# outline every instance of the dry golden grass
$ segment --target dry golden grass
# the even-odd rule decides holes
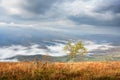
[[[120,62],[87,62],[71,63],[53,63],[37,62],[18,62],[16,63],[0,63],[0,80],[120,80]]]

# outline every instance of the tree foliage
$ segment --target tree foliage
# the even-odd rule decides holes
[[[63,50],[68,54],[69,60],[73,59],[75,56],[76,55],[80,55],[81,56],[87,53],[87,50],[84,46],[81,41],[79,41],[75,43],[71,41],[67,41],[69,42],[64,46]]]

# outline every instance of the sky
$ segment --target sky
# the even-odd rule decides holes
[[[16,27],[21,28],[27,28],[41,30],[47,30],[48,34],[49,32],[50,31],[55,31],[63,33],[67,33],[86,34],[99,34],[116,35],[120,36],[119,32],[120,30],[120,0],[0,0],[0,28],[8,28],[6,27],[12,28]]]

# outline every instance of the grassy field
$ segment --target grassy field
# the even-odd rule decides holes
[[[120,62],[87,62],[67,63],[53,63],[37,62],[21,62],[9,63],[1,62],[0,65],[0,80],[120,80]]]

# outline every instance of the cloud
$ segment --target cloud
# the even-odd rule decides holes
[[[33,0],[35,1],[27,0],[11,0],[11,2],[8,2],[8,0],[5,1],[3,0],[1,5],[10,13],[14,16],[19,16],[17,17],[22,19],[26,18],[31,19],[35,18],[46,19],[51,18],[50,16],[54,17],[58,17],[60,16],[64,18],[65,17],[74,16],[79,17],[79,16],[83,17],[88,16],[86,17],[95,19],[100,20],[102,19],[101,18],[103,19],[102,20],[112,20],[114,18],[114,14],[113,14],[107,9],[110,8],[111,10],[110,3],[115,5],[116,5],[117,2],[116,0],[114,1],[112,0],[110,0],[110,2],[109,1],[105,1],[106,4],[105,5],[109,5],[108,6],[108,8],[105,8],[106,6],[104,8],[104,2],[103,0],[73,0],[75,1],[66,0],[62,1],[56,0],[48,1],[50,0]],[[104,10],[107,11],[103,13],[97,12],[97,10],[100,11],[105,9],[106,9],[108,10]],[[119,9],[119,5],[118,5],[114,7],[117,9]],[[115,2],[115,1],[116,1],[116,4]],[[112,3],[113,1],[114,3]],[[98,17],[102,17],[100,18]]]
[[[102,51],[111,49],[115,47],[116,46],[113,46],[109,43],[103,43],[99,44],[95,42],[89,41],[85,41],[85,46],[89,52],[92,51],[97,50],[97,49]]]
[[[41,46],[37,44],[34,44],[28,47],[23,46],[19,45],[14,45],[6,47],[4,47],[0,48],[0,60],[9,58],[19,55],[29,56],[30,55],[44,55],[49,54],[51,56],[61,56],[65,55],[62,50],[62,49],[64,45],[62,44],[57,44],[53,46],[52,45],[50,46],[46,46],[46,49],[42,48]]]
[[[0,22],[0,26],[5,26],[18,27],[22,27],[26,26],[27,27],[32,27],[34,25],[26,24],[19,24],[12,22],[9,23],[5,22]]]
[[[0,62],[18,62],[18,60],[16,59],[9,59],[5,60],[0,60]]]
[[[119,27],[120,25],[120,21],[119,4],[119,0],[105,0],[107,1],[101,0],[61,0],[51,0],[53,1],[47,0],[10,0],[12,1],[6,0],[1,0],[0,5],[0,25],[4,26],[9,26],[10,24],[12,28],[12,26],[36,28],[37,29],[44,28],[52,30],[60,30],[67,31],[73,29],[72,27],[74,27],[74,31],[73,32],[79,29],[82,30],[83,30],[82,24],[83,25],[87,25],[94,26],[95,29],[91,30],[93,31],[97,28],[101,27],[105,28],[106,27]],[[79,32],[83,32],[85,31],[81,31]],[[118,28],[115,29],[118,30]],[[89,30],[88,33],[90,33]],[[106,30],[105,33],[107,32]],[[4,23],[4,25],[2,24]],[[115,33],[114,31],[113,33]]]
[[[101,12],[105,12],[110,11],[114,13],[120,13],[120,1],[118,0],[99,0],[98,3],[96,10],[96,11]]]
[[[6,0],[1,0],[0,6],[3,7],[4,11],[5,9],[8,15],[12,15],[15,14],[13,15],[18,14],[22,14],[20,7],[19,8],[21,1],[19,0],[10,0],[12,1]]]
[[[42,46],[37,44],[33,44],[29,46],[15,45],[0,47],[0,61],[5,60],[9,58],[22,55],[23,56],[38,55],[45,55],[47,54],[51,56],[63,56],[68,55],[62,50],[65,44],[63,43],[59,43],[62,41],[58,42],[58,41],[56,42],[50,42],[54,44],[55,45],[45,45],[45,47]],[[102,54],[104,51],[108,51],[112,49],[115,49],[120,46],[114,46],[109,43],[98,43],[91,41],[86,40],[83,42],[88,51],[88,54],[94,54],[94,53],[90,53],[93,51],[93,52],[95,51],[95,54],[99,51],[101,51]],[[12,59],[16,61],[18,60],[14,59]],[[66,44],[66,41],[65,42]]]
[[[43,49],[39,49],[38,46],[39,45],[35,45],[28,47],[17,45],[19,46],[12,45],[14,46],[0,48],[0,59],[3,59],[12,57],[18,55],[34,55],[41,54],[45,54],[45,51]],[[4,54],[5,51],[6,54]]]
[[[51,0],[53,1],[47,0],[25,0],[24,3],[23,5],[22,3],[22,8],[23,8],[28,11],[34,14],[44,14],[50,10],[50,9],[57,0]]]
[[[107,11],[106,9],[105,12],[98,12],[105,8],[103,5],[108,5],[108,8],[112,9],[111,8],[109,5],[110,3],[115,5],[116,5],[117,1],[116,3],[111,3],[115,1],[111,0],[110,2],[106,0],[107,1],[99,0],[90,0],[86,1],[82,0],[75,0],[71,2],[69,1],[66,2],[61,4],[60,6],[59,4],[59,8],[65,13],[66,13],[66,15],[69,19],[78,24],[86,24],[100,26],[98,25],[102,26],[100,25],[107,26],[120,26],[120,22],[119,24],[120,19],[120,15],[118,13],[114,13],[108,9],[106,7]],[[119,5],[118,5],[114,7],[117,9],[119,9]],[[105,2],[109,2],[109,3],[105,3]],[[102,9],[99,9],[100,8]]]
[[[69,16],[69,19],[76,23],[76,24],[80,24],[78,25],[83,24],[92,25],[100,27],[98,26],[103,26],[106,27],[104,26],[108,27],[106,26],[110,27],[114,27],[112,26],[116,27],[115,26],[119,27],[120,25],[120,20],[119,16],[114,19],[109,21],[110,20],[98,20],[92,17],[86,16]],[[103,18],[106,19],[104,18],[108,19],[111,17],[108,17],[109,13],[108,15],[106,14],[107,15]],[[102,17],[101,19],[103,19]]]

